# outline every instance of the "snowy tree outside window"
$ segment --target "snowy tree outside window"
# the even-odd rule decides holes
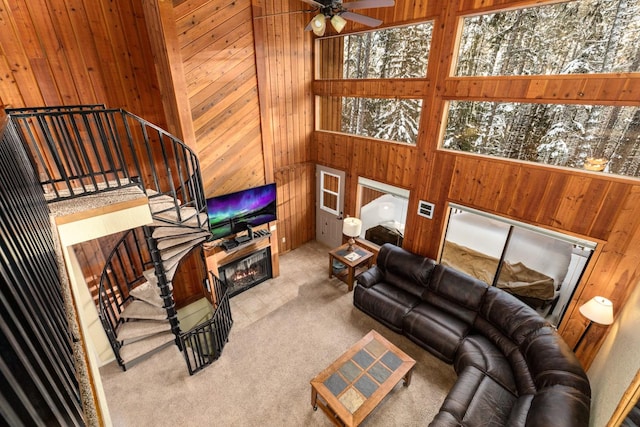
[[[640,29],[640,0],[580,0],[470,17],[464,19],[456,72],[457,76],[539,75],[632,72],[640,72],[640,45],[637,34]]]
[[[320,78],[362,79],[367,78],[426,78],[427,66],[433,26],[432,21],[413,25],[390,28],[322,39],[319,42],[318,58],[326,64],[320,64]],[[335,50],[342,50],[340,60],[336,61]]]
[[[432,21],[418,24],[326,38],[319,40],[318,51],[320,78],[353,79],[383,79],[426,78],[427,66],[433,26]],[[339,124],[330,119],[320,121],[320,129],[336,131],[367,137],[411,144],[416,144],[422,106],[422,99],[387,99],[352,97],[328,98],[321,103],[322,115],[327,118],[341,116]],[[335,55],[336,50],[343,55]]]
[[[334,130],[360,136],[410,144],[416,144],[418,132],[420,116],[422,108],[422,99],[396,99],[376,98],[345,97],[336,99],[332,98],[328,101],[321,103],[326,108],[334,108],[337,104],[341,105],[342,116],[340,129],[332,129],[327,126],[320,126],[324,130]],[[326,111],[321,114],[331,114]]]
[[[640,108],[634,107],[590,105],[572,105],[452,101],[449,105],[448,122],[442,148],[559,166],[589,169],[594,159],[603,159],[604,172],[622,175],[640,177]]]
[[[578,0],[464,18],[456,71],[457,76],[544,75],[640,72],[640,0]],[[640,108],[631,106],[569,105],[522,103],[450,101],[443,148],[559,166],[595,170],[622,175],[640,177]]]

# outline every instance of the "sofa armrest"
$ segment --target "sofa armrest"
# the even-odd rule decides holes
[[[374,265],[374,266],[370,268],[364,272],[355,277],[355,279],[358,283],[364,287],[369,288],[375,284],[379,282],[383,281],[383,273],[378,267]]]

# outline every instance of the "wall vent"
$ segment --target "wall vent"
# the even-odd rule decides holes
[[[435,207],[433,203],[426,202],[426,201],[421,200],[419,201],[418,210],[418,215],[430,219],[432,219],[434,210]]]

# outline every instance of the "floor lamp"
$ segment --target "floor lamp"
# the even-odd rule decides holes
[[[613,307],[611,301],[601,296],[595,296],[590,300],[579,308],[580,313],[589,320],[589,322],[573,349],[574,353],[578,349],[592,324],[596,323],[604,325],[610,325],[613,321]]]

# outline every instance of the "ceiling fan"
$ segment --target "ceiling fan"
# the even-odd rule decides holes
[[[305,31],[312,31],[318,36],[324,35],[326,28],[326,21],[329,20],[334,28],[339,34],[347,23],[346,19],[371,27],[375,27],[380,25],[383,21],[353,12],[349,10],[358,9],[362,9],[394,6],[395,0],[360,0],[344,3],[340,0],[300,0],[315,7],[319,13],[311,20],[305,28]]]

